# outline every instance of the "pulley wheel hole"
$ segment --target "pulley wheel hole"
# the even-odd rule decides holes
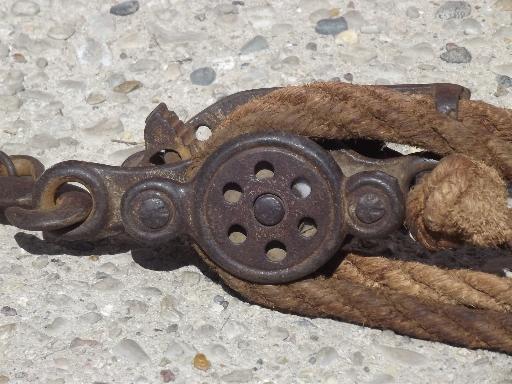
[[[308,218],[303,218],[299,223],[298,228],[300,235],[304,238],[309,239],[316,235],[317,231],[318,233],[318,228],[316,223],[314,219],[307,217]]]
[[[195,132],[195,136],[198,141],[206,141],[212,136],[212,132],[210,128],[209,127],[205,125],[200,125],[202,126],[197,127]]]
[[[241,186],[236,183],[229,183],[224,186],[223,191],[224,198],[227,203],[235,204],[236,203],[240,200],[243,192]]]
[[[266,245],[265,250],[267,259],[272,262],[280,262],[284,260],[287,256],[287,252],[286,248],[284,244],[276,240],[273,240]]]
[[[261,161],[256,164],[254,171],[255,175],[258,180],[262,180],[272,178],[274,175],[274,168],[271,163],[270,163],[266,161]]]
[[[308,197],[311,193],[311,187],[308,181],[301,177],[294,180],[291,186],[292,193],[297,197],[303,199]]]
[[[247,237],[247,231],[242,226],[238,225],[233,225],[229,228],[228,233],[228,237],[231,242],[236,245],[238,245],[242,244],[246,241]]]

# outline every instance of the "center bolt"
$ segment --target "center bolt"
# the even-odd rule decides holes
[[[285,210],[282,202],[280,198],[272,194],[265,194],[258,197],[254,203],[254,214],[258,222],[266,226],[272,226],[276,225],[281,222],[285,214]]]

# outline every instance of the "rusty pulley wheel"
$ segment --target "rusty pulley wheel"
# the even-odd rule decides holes
[[[313,141],[296,135],[281,133],[243,135],[221,147],[203,166],[196,180],[194,217],[199,243],[212,260],[228,271],[246,280],[261,283],[283,283],[298,279],[312,273],[324,264],[340,246],[344,237],[343,210],[340,188],[343,176],[339,168],[331,156]]]

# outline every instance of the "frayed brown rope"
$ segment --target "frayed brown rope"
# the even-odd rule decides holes
[[[512,216],[507,208],[507,191],[506,184],[494,169],[480,162],[475,161],[464,155],[456,154],[444,158],[432,172],[424,177],[412,190],[408,195],[407,202],[407,214],[406,223],[414,237],[427,249],[434,250],[454,247],[466,243],[478,246],[498,246],[512,240]]]
[[[261,285],[245,282],[217,267],[199,250],[204,260],[228,285],[250,301],[266,307],[311,316],[330,317],[379,328],[387,328],[403,334],[430,340],[441,341],[473,348],[484,348],[512,353],[512,320],[511,305],[512,289],[510,281],[489,274],[464,270],[447,270],[418,263],[396,261],[380,257],[369,257],[350,255],[336,267],[333,273],[309,278],[286,285]],[[458,151],[497,168],[507,179],[512,177],[511,114],[481,102],[461,102],[458,122],[437,113],[432,99],[427,96],[413,96],[400,94],[388,89],[335,83],[322,83],[305,86],[284,88],[240,107],[227,117],[207,143],[193,148],[193,164],[189,176],[193,175],[205,158],[223,143],[243,133],[279,130],[283,130],[306,136],[333,139],[362,138],[388,141],[419,146],[444,156]]]

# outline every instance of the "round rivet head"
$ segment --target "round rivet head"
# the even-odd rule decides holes
[[[371,224],[376,222],[385,216],[386,212],[386,206],[384,201],[378,194],[373,192],[369,192],[364,194],[360,196],[356,204],[355,212],[358,219],[367,224]]]
[[[163,227],[169,222],[171,214],[167,205],[162,199],[156,196],[152,196],[144,199],[140,202],[138,209],[139,218],[142,224],[149,228],[154,229],[158,229]]]
[[[254,214],[257,220],[262,224],[268,226],[273,226],[279,224],[282,220],[285,214],[285,210],[280,198],[274,195],[270,194],[265,194],[258,197],[254,204]]]

